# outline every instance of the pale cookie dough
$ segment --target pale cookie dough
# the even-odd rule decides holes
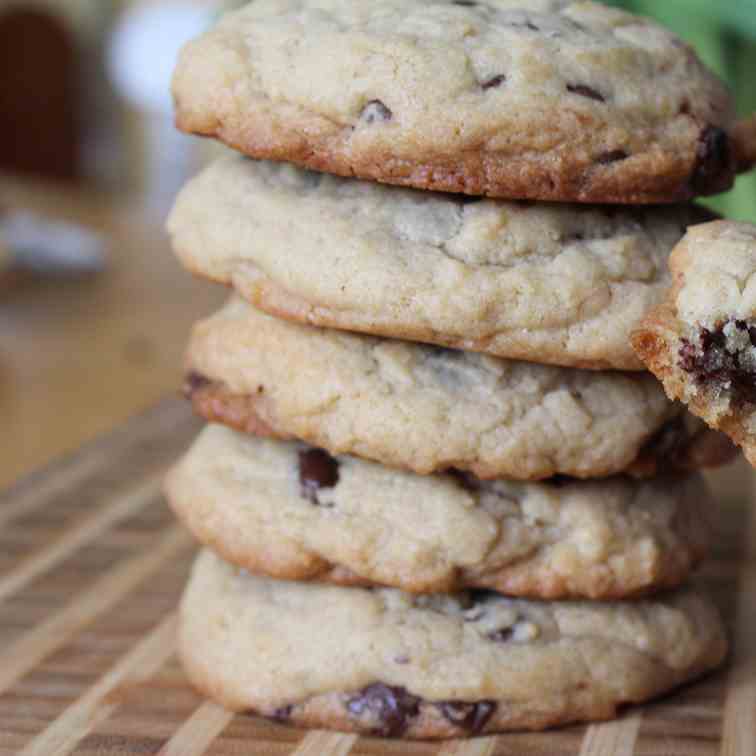
[[[650,313],[633,337],[633,344],[639,356],[662,382],[669,396],[680,400],[711,426],[728,434],[744,451],[750,463],[756,467],[756,225],[723,221],[692,228],[673,253],[670,262],[674,277],[674,284],[665,302]]]
[[[247,437],[220,426],[209,426],[167,478],[165,492],[175,512],[198,539],[234,563],[253,571],[283,579],[330,581],[346,585],[365,584],[389,585],[414,592],[454,591],[469,586],[490,588],[511,595],[545,598],[624,598],[680,584],[705,555],[710,539],[708,516],[715,508],[701,476],[638,481],[623,477],[584,482],[563,479],[548,483],[483,482],[463,474],[423,476],[399,472],[351,457],[333,457],[310,446]]]
[[[447,738],[510,730],[539,730],[569,722],[611,719],[621,706],[650,700],[717,667],[724,659],[728,644],[719,614],[707,598],[691,587],[652,601],[608,603],[543,603],[509,599],[478,592],[449,596],[414,597],[395,590],[350,589],[276,581],[245,575],[206,551],[198,559],[181,606],[179,651],[190,680],[203,692],[233,710],[255,712],[294,724],[405,738]]]
[[[300,439],[336,454],[352,454],[424,475],[450,468],[471,471],[480,478],[543,479],[559,474],[580,478],[601,477],[625,471],[646,476],[655,474],[657,469],[697,469],[726,462],[735,451],[727,438],[699,423],[687,428],[679,406],[669,402],[654,377],[643,373],[591,372],[506,360],[477,354],[300,325],[272,318],[237,298],[230,301],[219,313],[195,326],[188,350],[186,392],[200,416],[250,433],[282,439]]]
[[[630,332],[672,283],[667,266],[669,253],[690,225],[712,217],[696,207],[630,209],[465,200],[459,197],[388,187],[302,171],[293,167],[228,157],[217,162],[188,184],[179,197],[168,224],[175,250],[190,271],[233,286],[257,307],[284,318],[316,325],[428,342],[518,359],[583,368],[642,369],[629,343]]]
[[[215,28],[188,45],[181,55],[173,84],[178,126],[185,131],[215,137],[253,157],[287,161],[327,172],[419,188],[507,198],[633,204],[680,201],[729,189],[740,161],[731,97],[724,84],[705,68],[689,44],[652,21],[598,3],[555,0],[258,0],[222,19]]]

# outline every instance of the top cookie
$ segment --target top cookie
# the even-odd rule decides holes
[[[654,203],[679,201],[729,188],[739,159],[732,139],[735,123],[727,88],[707,70],[686,43],[653,22],[597,3],[562,0],[259,0],[223,18],[214,29],[185,47],[172,86],[181,130],[215,137],[254,157],[288,161],[322,171],[420,188],[497,197],[604,203]]]
[[[666,301],[650,313],[633,337],[633,345],[641,358],[663,383],[669,396],[681,400],[713,427],[724,431],[743,447],[750,462],[756,466],[756,225],[722,221],[693,227],[673,252],[669,262],[675,280]]]

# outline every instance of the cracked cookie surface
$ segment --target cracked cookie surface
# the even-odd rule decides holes
[[[181,55],[173,86],[178,125],[185,131],[219,138],[232,147],[258,158],[289,161],[314,169],[419,188],[521,199],[639,204],[679,201],[724,190],[732,184],[738,157],[733,145],[734,121],[731,98],[724,84],[705,68],[689,45],[654,22],[598,3],[557,0],[259,0],[221,20],[214,29],[188,45]]]
[[[336,457],[302,444],[256,439],[219,426],[209,426],[167,478],[166,494],[175,512],[201,542],[213,548],[230,561],[252,571],[282,579],[328,581],[344,585],[389,585],[413,592],[455,591],[467,587],[491,588],[506,594],[543,598],[589,597],[594,599],[625,598],[680,584],[705,555],[709,542],[708,515],[715,507],[699,475],[640,481],[620,476],[596,482],[559,479],[545,483],[485,482],[463,473],[423,476],[400,472],[347,456]]]
[[[756,466],[756,225],[727,221],[721,221],[691,228],[669,259],[675,282],[665,302],[651,311],[633,337],[633,344],[639,356],[662,382],[669,396],[684,403],[711,426],[728,434],[744,451],[750,463]]]
[[[179,650],[191,681],[202,691],[233,710],[258,713],[295,724],[406,738],[446,738],[512,730],[537,730],[566,723],[612,718],[620,706],[652,699],[719,666],[728,648],[723,626],[714,605],[693,587],[654,600],[611,603],[549,603],[512,600],[480,592],[414,597],[395,590],[344,589],[257,578],[234,569],[207,551],[197,561],[181,607]]]
[[[471,471],[480,478],[543,479],[560,474],[578,478],[601,477],[625,471],[648,477],[658,470],[693,470],[725,463],[734,452],[727,438],[681,417],[681,408],[668,401],[662,388],[652,376],[640,373],[592,372],[508,360],[403,341],[390,340],[290,323],[268,316],[235,297],[220,312],[194,326],[186,361],[188,374],[185,389],[199,415],[245,432],[282,439],[299,439],[337,454],[351,454],[424,475],[450,468]]]
[[[231,285],[256,306],[278,316],[315,325],[433,343],[512,358],[582,368],[642,369],[628,341],[631,331],[671,284],[667,257],[689,225],[712,217],[700,207],[625,209],[480,200],[390,187],[303,171],[290,166],[227,157],[212,165],[183,190],[168,222],[174,247],[185,266],[195,273]]]

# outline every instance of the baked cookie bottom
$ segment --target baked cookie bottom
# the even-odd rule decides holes
[[[259,714],[296,725],[341,730],[388,737],[436,739],[518,730],[540,730],[572,722],[606,720],[616,715],[620,707],[650,700],[717,667],[725,657],[727,645],[723,624],[711,602],[691,587],[656,600],[626,603],[550,603],[515,601],[480,593],[415,598],[394,590],[349,589],[281,582],[253,577],[229,566],[208,551],[198,558],[181,606],[180,655],[190,679],[199,690],[232,710]]]

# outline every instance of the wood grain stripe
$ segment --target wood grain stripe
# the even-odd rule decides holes
[[[320,731],[314,731],[307,734],[297,748],[292,752],[290,756],[325,756],[347,756],[357,741],[357,736],[345,734]]]
[[[99,473],[110,472],[117,461],[122,463],[122,457],[131,455],[147,439],[154,443],[157,436],[184,432],[191,422],[191,414],[182,402],[172,400],[162,403],[136,418],[125,427],[104,438],[96,439],[72,455],[59,459],[37,473],[23,479],[0,495],[0,528],[13,520],[36,510],[69,493],[76,487],[81,488],[89,478]],[[124,468],[131,477],[135,477],[133,467],[126,464]]]
[[[724,710],[723,733],[720,753],[724,756],[754,756],[756,750],[756,663],[756,512],[750,516],[747,539],[747,544],[738,592],[736,622],[733,638],[734,642]]]
[[[121,685],[138,685],[148,682],[174,652],[177,617],[173,612],[120,660],[93,686],[82,695],[45,730],[36,737],[20,752],[18,756],[66,756],[72,752],[78,743],[100,723],[109,717],[122,704],[117,696],[111,695]]]
[[[6,526],[9,522],[50,502],[52,498],[58,496],[103,466],[103,461],[99,455],[85,457],[81,457],[54,475],[45,478],[36,485],[18,493],[13,489],[4,495],[0,501],[0,527]]]
[[[191,545],[191,538],[177,526],[173,526],[160,540],[114,568],[87,588],[70,604],[5,648],[0,657],[0,694],[6,691],[44,659],[67,643],[83,628],[90,624],[99,616],[110,609],[148,578],[157,572],[166,562]]]
[[[174,734],[168,743],[159,751],[158,756],[202,756],[233,719],[234,715],[213,702],[207,701],[198,708],[194,713]]]
[[[641,714],[635,714],[615,721],[589,726],[584,737],[579,754],[583,756],[633,756],[641,722]]]
[[[470,740],[460,740],[450,741],[444,744],[438,752],[438,756],[493,756],[497,745],[497,737],[483,737]]]
[[[118,522],[138,512],[144,508],[158,496],[164,471],[152,476],[134,490],[114,499],[109,505],[98,510],[91,516],[67,530],[51,544],[23,560],[11,571],[0,577],[0,604],[27,585],[37,577],[60,563],[79,549],[103,534]]]

